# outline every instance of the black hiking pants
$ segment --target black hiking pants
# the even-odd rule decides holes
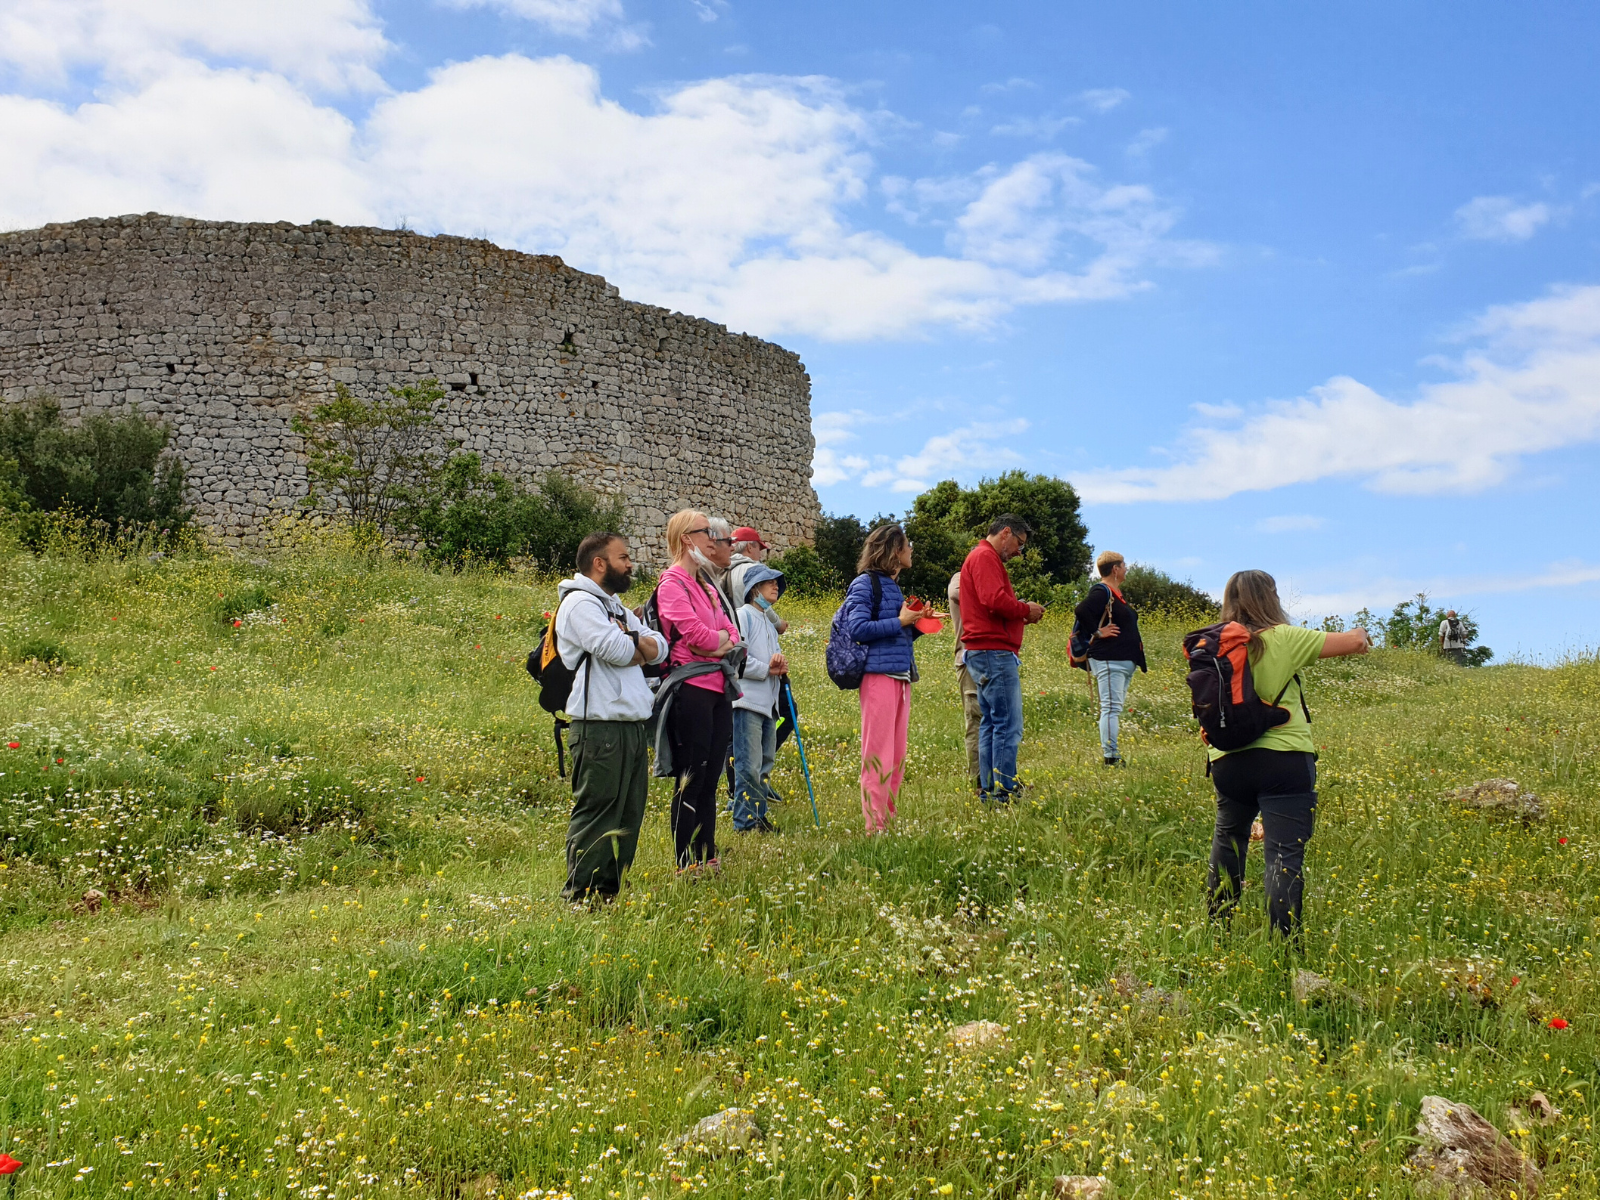
[[[1238,904],[1253,820],[1260,813],[1264,834],[1266,906],[1272,927],[1289,938],[1297,932],[1302,914],[1304,853],[1314,828],[1316,765],[1313,753],[1256,748],[1232,753],[1211,763],[1218,808],[1208,875],[1208,904],[1212,917],[1229,918]]]
[[[716,691],[685,684],[679,689],[668,717],[668,731],[677,783],[670,809],[678,868],[682,869],[717,857],[715,834],[719,785],[728,756],[732,725],[732,703],[720,687]]]

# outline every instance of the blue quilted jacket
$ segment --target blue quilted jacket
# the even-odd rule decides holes
[[[902,626],[898,618],[903,602],[903,595],[895,580],[879,573],[882,590],[881,599],[877,607],[878,620],[873,618],[873,601],[872,572],[857,575],[847,590],[841,624],[846,635],[867,647],[866,673],[879,674],[905,673],[910,671],[913,663],[913,642],[919,634],[913,626]]]

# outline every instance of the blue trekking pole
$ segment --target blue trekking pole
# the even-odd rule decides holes
[[[783,683],[784,694],[788,703],[790,720],[793,724],[794,735],[802,766],[814,819],[814,825],[820,828],[820,818],[817,810],[812,783],[800,733],[797,713],[791,689],[786,676]]]

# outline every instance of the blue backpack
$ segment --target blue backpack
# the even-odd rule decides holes
[[[833,616],[826,653],[826,670],[831,680],[840,688],[846,690],[859,690],[864,676],[868,655],[867,646],[855,640],[844,631],[841,621],[844,605]],[[882,577],[874,571],[871,578],[872,595],[872,620],[877,621],[882,598]]]

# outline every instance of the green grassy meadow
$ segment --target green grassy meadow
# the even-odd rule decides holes
[[[86,561],[4,550],[0,564],[0,1148],[22,1161],[15,1196],[418,1197],[1042,1197],[1056,1174],[1105,1174],[1121,1197],[1411,1196],[1404,1167],[1420,1098],[1432,1092],[1474,1105],[1543,1166],[1545,1196],[1599,1196],[1596,768],[1600,666],[1458,668],[1409,651],[1324,663],[1306,681],[1322,756],[1319,828],[1310,848],[1303,958],[1265,938],[1257,846],[1244,911],[1227,931],[1206,923],[1202,894],[1214,803],[1187,705],[1176,624],[1147,627],[1153,670],[1134,679],[1122,771],[1101,767],[1087,681],[1067,666],[1062,618],[1030,631],[1024,653],[1027,805],[987,812],[969,796],[948,637],[923,640],[907,783],[891,835],[865,838],[858,799],[855,695],[834,689],[821,668],[830,604],[783,605],[822,826],[814,830],[793,745],[779,755],[780,837],[723,836],[723,875],[677,882],[658,780],[630,889],[610,909],[577,912],[559,900],[567,798],[524,662],[555,587],[515,576],[447,575],[314,550],[262,563],[218,557]],[[1551,818],[1528,825],[1449,805],[1443,792],[1489,776],[1509,776],[1547,799]],[[752,1152],[711,1157],[672,1143],[699,1118],[733,1105],[751,1111],[766,1135]],[[963,1051],[949,1030],[974,1019],[1003,1025],[1005,1040]],[[1336,982],[1323,1002],[1295,1000],[1291,975],[1303,966]],[[1537,1090],[1563,1112],[1546,1126],[1507,1112]]]

